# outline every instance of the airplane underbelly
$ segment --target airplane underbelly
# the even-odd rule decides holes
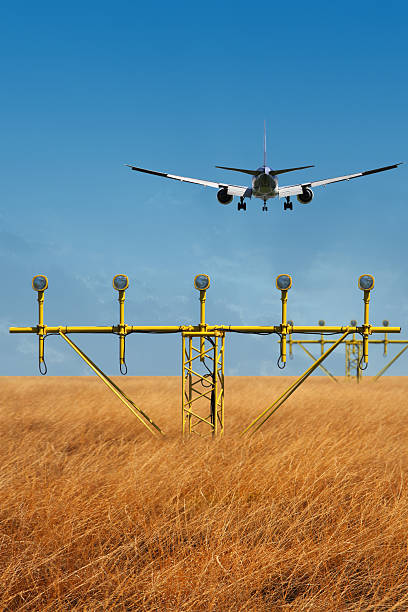
[[[253,195],[264,199],[267,198],[276,197],[278,194],[277,189],[277,182],[271,175],[267,174],[260,174],[255,177],[253,181]]]
[[[274,190],[266,189],[268,190],[254,190],[252,191],[252,195],[253,197],[257,197],[265,199],[273,198],[278,196],[278,192]]]

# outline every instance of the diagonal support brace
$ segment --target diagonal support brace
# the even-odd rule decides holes
[[[321,364],[319,364],[320,369],[322,369],[325,373],[333,382],[338,383],[338,381],[336,377],[327,369]],[[313,361],[317,361],[313,354],[304,347],[303,344],[299,344],[299,345],[309,356]]]
[[[388,369],[408,348],[408,344],[396,355],[390,361],[386,366],[382,368],[378,374],[374,377],[373,382],[376,382]]]
[[[249,425],[242,431],[240,435],[247,433],[251,428],[255,427],[254,431],[258,430],[276,411],[318,367],[335,349],[346,337],[350,332],[348,329],[320,358],[316,360],[314,364],[308,369],[282,394],[266,409]]]
[[[155,435],[156,432],[150,427],[150,425],[158,432],[162,435],[165,433],[153,422],[151,418],[140,409],[134,403],[98,366],[67,336],[60,330],[59,334],[87,364],[105,384],[129,409],[150,432]]]

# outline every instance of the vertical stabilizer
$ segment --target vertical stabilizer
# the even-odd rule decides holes
[[[264,158],[263,162],[264,168],[266,165],[266,122],[264,119]]]

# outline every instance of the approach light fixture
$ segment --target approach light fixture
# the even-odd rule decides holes
[[[361,290],[365,291],[369,291],[373,289],[374,287],[374,278],[373,276],[369,274],[364,274],[366,275],[361,275],[358,280],[358,285]]]
[[[210,279],[208,275],[204,274],[198,274],[194,279],[194,287],[198,290],[200,291],[204,291],[208,289],[210,285]]]
[[[383,320],[382,324],[384,327],[388,327],[389,325],[389,321],[387,320]]]
[[[351,326],[353,327],[357,327],[357,321],[355,320],[351,320],[350,323]]]
[[[42,275],[37,275],[33,277],[32,282],[32,289],[38,292],[46,290],[48,287],[48,279],[46,276]]]
[[[289,326],[293,326],[294,325],[293,320],[288,320],[287,323]]]
[[[290,275],[286,274],[281,274],[277,276],[276,281],[276,286],[278,290],[284,291],[290,289],[292,285],[292,279]]]
[[[114,276],[113,281],[113,285],[114,289],[118,291],[122,291],[127,289],[129,285],[129,280],[127,276],[122,274],[119,274]]]
[[[325,324],[325,320],[319,320],[318,323],[319,326],[325,326],[326,322]]]

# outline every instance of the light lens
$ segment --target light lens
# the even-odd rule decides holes
[[[276,285],[279,290],[286,290],[290,289],[292,284],[292,277],[286,274],[280,274],[276,279]]]
[[[42,291],[48,288],[48,278],[42,275],[36,275],[32,280],[32,288],[36,291]]]
[[[319,320],[318,325],[321,326],[325,326],[325,321],[323,320]]]
[[[382,324],[384,327],[388,327],[389,325],[389,321],[387,320],[383,320]]]
[[[352,327],[356,327],[357,326],[357,322],[356,320],[352,320],[351,319],[350,324]]]
[[[208,288],[210,284],[210,279],[208,275],[204,274],[200,274],[195,277],[194,281],[194,285],[196,289],[201,291],[204,290],[208,289]]]
[[[126,275],[118,274],[113,279],[113,287],[117,290],[124,290],[128,288],[129,283],[128,278]]]
[[[358,280],[359,288],[362,290],[371,290],[374,286],[374,277],[370,275],[363,275],[359,277],[359,282]]]
[[[288,325],[293,326],[294,324],[292,320],[288,320],[287,323]]]

